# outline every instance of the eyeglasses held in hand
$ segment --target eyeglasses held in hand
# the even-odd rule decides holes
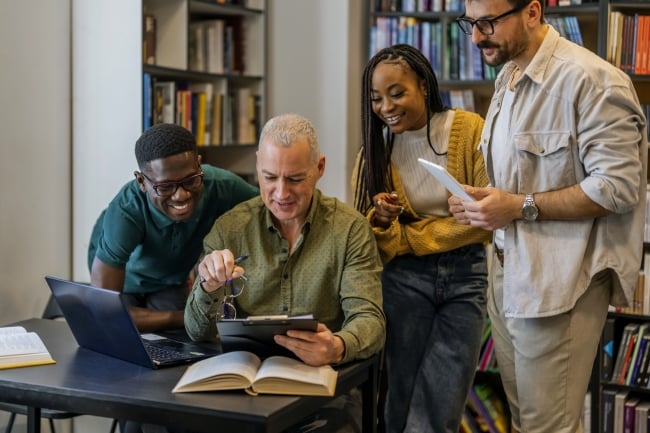
[[[225,295],[222,305],[222,313],[218,315],[218,320],[225,319],[236,319],[237,315],[237,312],[233,302],[233,299],[240,295],[243,291],[247,278],[242,274],[240,277],[229,281],[224,285]]]
[[[487,36],[494,34],[494,25],[497,21],[502,19],[507,16],[520,11],[524,9],[529,3],[529,2],[516,6],[516,7],[504,13],[493,18],[486,19],[488,18],[474,20],[467,18],[464,14],[455,20],[462,31],[467,35],[472,35],[473,28],[475,25],[480,33]]]
[[[196,192],[202,186],[204,174],[202,170],[200,173],[195,174],[176,182],[164,182],[156,184],[142,172],[141,173],[144,178],[151,183],[152,187],[158,196],[165,198],[173,196],[180,187],[189,192]]]

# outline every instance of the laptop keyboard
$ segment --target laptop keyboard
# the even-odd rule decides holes
[[[152,359],[160,362],[164,362],[180,360],[184,360],[188,358],[188,354],[184,352],[177,351],[170,348],[161,347],[146,340],[143,340],[146,349],[150,355]]]

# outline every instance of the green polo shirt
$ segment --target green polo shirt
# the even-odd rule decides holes
[[[383,348],[385,333],[385,320],[382,308],[382,297],[380,276],[382,268],[372,230],[366,218],[354,209],[334,198],[326,197],[316,190],[300,237],[293,253],[289,254],[289,245],[274,226],[269,212],[259,196],[237,206],[219,218],[204,241],[204,254],[214,250],[229,249],[236,255],[248,254],[249,258],[242,263],[247,279],[242,293],[234,300],[238,316],[285,314],[291,316],[311,313],[345,341],[346,349],[344,362],[370,356]],[[208,294],[196,283],[186,305],[185,326],[190,336],[196,340],[213,338],[217,334],[215,318],[223,290]]]
[[[205,164],[201,166],[204,173],[204,191],[194,214],[189,220],[180,222],[173,221],[151,203],[146,193],[141,191],[136,179],[124,185],[99,218],[92,232],[89,249],[89,267],[95,255],[109,266],[125,269],[124,293],[151,293],[170,287],[187,284],[189,273],[201,254],[203,238],[209,231],[216,218],[239,203],[258,195],[258,190],[238,176],[228,171]]]

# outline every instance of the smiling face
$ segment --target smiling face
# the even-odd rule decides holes
[[[143,173],[136,172],[136,178],[142,191],[146,192],[152,204],[171,219],[175,221],[184,221],[189,219],[193,214],[203,193],[204,188],[202,182],[195,188],[186,189],[179,185],[175,192],[167,197],[161,197],[155,190],[153,186],[167,183],[180,182],[200,173],[201,169],[200,165],[201,157],[194,152],[188,151],[167,157],[154,160],[147,163]],[[147,179],[142,174],[146,175]]]
[[[427,121],[426,114],[425,84],[404,61],[384,61],[376,65],[371,80],[371,104],[373,112],[396,134],[410,130],[418,130],[425,126]]]
[[[257,171],[261,198],[280,226],[301,226],[304,222],[309,209],[317,182],[324,173],[325,159],[322,155],[315,157],[306,138],[297,138],[288,146],[275,142],[268,137],[261,142],[257,155]]]

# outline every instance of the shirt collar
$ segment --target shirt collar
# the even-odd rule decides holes
[[[553,54],[560,39],[560,35],[553,27],[548,24],[544,24],[548,29],[543,41],[523,73],[536,83],[541,83],[553,57]]]

